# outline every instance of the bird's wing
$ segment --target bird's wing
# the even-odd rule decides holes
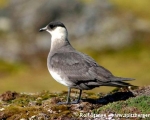
[[[66,53],[56,53],[52,56],[50,60],[50,64],[52,68],[58,71],[62,71],[67,77],[70,80],[74,81],[74,83],[80,82],[90,82],[99,80],[97,81],[101,82],[108,82],[111,80],[107,79],[113,75],[107,70],[103,67],[98,65],[92,58],[86,55],[79,52],[68,52]]]

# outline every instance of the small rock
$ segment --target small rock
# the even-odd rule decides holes
[[[0,99],[3,101],[7,101],[16,99],[16,98],[19,94],[15,92],[7,91],[7,92],[2,94],[1,96],[0,94]]]

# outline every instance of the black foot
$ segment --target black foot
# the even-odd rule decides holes
[[[74,100],[76,101],[72,101],[71,104],[77,104],[81,102],[78,100]]]
[[[77,100],[76,101],[68,102],[59,102],[56,104],[60,105],[64,105],[62,104],[66,105],[73,104],[77,104],[81,101]]]
[[[71,103],[68,102],[59,102],[56,104],[61,105],[66,105]]]

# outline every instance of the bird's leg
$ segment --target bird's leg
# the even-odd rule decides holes
[[[64,104],[78,104],[79,103],[81,98],[82,90],[80,90],[78,99],[76,100],[78,101],[74,101],[70,102],[70,96],[71,88],[69,86],[68,91],[67,101],[65,102],[60,102],[58,103],[59,105]]]
[[[71,103],[70,102],[70,95],[71,89],[72,88],[68,87],[68,93],[66,105],[67,104]]]
[[[81,98],[82,90],[80,89],[79,97],[78,98],[77,102],[78,104]]]
[[[70,102],[70,95],[71,89],[72,88],[68,87],[68,92],[67,101],[65,102],[59,102],[56,104],[60,105],[65,104],[69,104]]]
[[[70,102],[73,104],[78,104],[79,103],[81,98],[82,90],[80,90],[78,99],[75,101]]]

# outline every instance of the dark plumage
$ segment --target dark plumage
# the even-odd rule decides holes
[[[54,21],[56,22],[51,22],[47,25],[52,29],[59,26],[62,27],[66,28],[63,23],[62,23],[58,21]]]

